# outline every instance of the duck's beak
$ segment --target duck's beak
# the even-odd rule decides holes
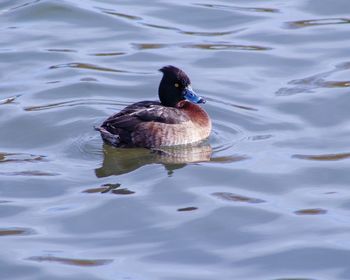
[[[184,89],[183,94],[184,98],[189,101],[196,104],[200,104],[200,103],[204,104],[206,101],[205,99],[199,96],[195,93],[191,87],[192,86],[188,86]]]

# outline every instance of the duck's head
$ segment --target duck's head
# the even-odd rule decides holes
[[[163,77],[160,83],[158,92],[160,101],[162,105],[170,107],[175,107],[178,102],[182,100],[187,100],[191,102],[196,104],[201,103],[205,103],[205,99],[199,96],[193,91],[189,77],[180,69],[176,67],[172,66],[166,66],[158,70],[163,73]]]

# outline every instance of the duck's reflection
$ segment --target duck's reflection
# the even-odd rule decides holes
[[[112,147],[108,145],[103,144],[103,153],[104,155],[102,167],[95,169],[95,173],[97,177],[105,177],[113,175],[121,175],[135,170],[145,165],[149,164],[158,163],[163,164],[168,173],[171,174],[176,169],[184,167],[187,163],[204,162],[211,160],[212,152],[211,146],[207,143],[200,143],[202,144],[177,147],[169,147],[158,149],[148,150],[150,149],[120,149]]]

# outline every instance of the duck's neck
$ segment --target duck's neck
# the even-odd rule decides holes
[[[186,111],[186,114],[190,117],[191,121],[201,126],[206,127],[211,126],[211,121],[208,114],[206,112],[201,106],[197,105],[185,100],[182,100],[176,104],[176,108]]]

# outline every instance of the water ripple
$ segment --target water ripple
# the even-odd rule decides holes
[[[194,36],[212,37],[216,37],[230,35],[246,30],[243,28],[233,30],[219,31],[203,31],[185,30],[181,29],[181,28],[163,25],[150,23],[146,22],[141,22],[139,23],[143,26],[150,27],[155,29],[168,30],[175,31],[180,34]]]
[[[338,153],[336,154],[326,154],[312,155],[308,155],[296,154],[291,157],[295,158],[308,160],[323,161],[335,161],[342,160],[350,158],[350,153]]]
[[[189,206],[191,207],[178,208],[177,211],[180,212],[185,212],[198,210],[198,207],[197,207]]]
[[[240,11],[254,12],[263,13],[276,13],[280,12],[279,9],[274,8],[256,7],[252,7],[234,6],[230,5],[214,4],[208,4],[199,3],[195,4],[195,5],[203,7],[213,8],[227,11],[228,9]]]
[[[228,192],[214,192],[216,193],[212,193],[212,195],[223,200],[230,201],[240,202],[244,202],[256,204],[257,203],[261,203],[265,202],[265,201],[261,199],[255,198],[250,197],[236,194]]]
[[[320,208],[312,208],[308,209],[301,209],[294,212],[295,214],[300,215],[317,215],[326,214],[327,212],[327,210]]]
[[[254,45],[243,45],[228,43],[206,43],[202,44],[188,44],[183,46],[186,48],[194,48],[210,50],[237,50],[256,51],[264,51],[271,50],[273,49],[269,47],[265,47]]]
[[[335,66],[334,69],[316,74],[311,76],[299,79],[295,79],[288,82],[289,87],[283,87],[277,90],[275,94],[281,96],[288,96],[297,94],[302,93],[312,93],[315,89],[322,88],[345,88],[350,87],[350,80],[340,81],[325,80],[330,76],[336,73],[348,70],[350,63],[346,62]]]
[[[10,8],[5,11],[11,11],[24,8],[28,6],[33,5],[40,2],[42,0],[31,0],[33,1],[29,1],[24,3]],[[1,11],[0,13],[1,15]]]
[[[199,44],[193,43],[173,43],[169,44],[163,43],[133,43],[132,45],[138,49],[144,50],[153,49],[172,48],[176,47],[185,48],[190,48],[206,50],[232,50],[259,51],[265,51],[272,50],[272,48],[255,45],[245,45],[228,43],[220,42],[217,42],[213,43],[203,43]]]
[[[125,18],[129,20],[142,20],[142,18],[141,17],[128,14],[124,13],[116,12],[115,10],[111,9],[101,8],[97,8],[101,11],[106,14],[116,16],[121,18]]]
[[[47,176],[56,176],[61,175],[58,173],[50,172],[34,170],[29,170],[27,171],[8,172],[0,172],[0,175],[7,176],[32,176],[36,177]]]
[[[98,99],[94,98],[96,99],[77,99],[66,101],[57,102],[48,104],[40,105],[28,106],[23,109],[26,111],[40,111],[52,109],[55,109],[63,107],[71,107],[89,105],[101,105],[122,106],[126,104],[118,102],[114,100],[102,99]]]
[[[348,24],[350,23],[350,19],[346,18],[326,18],[324,19],[317,19],[303,20],[287,22],[287,27],[292,28],[303,28],[317,26],[329,25]]]
[[[22,95],[16,95],[14,96],[13,96],[0,100],[0,105],[8,104],[12,104],[16,102],[15,101]]]
[[[69,49],[57,49],[54,48],[50,49],[45,49],[49,52],[57,52],[61,53],[59,52],[68,53],[73,53],[77,52],[77,50]]]
[[[143,18],[139,16],[133,15],[128,14],[123,12],[118,12],[112,9],[101,8],[97,8],[103,13],[121,18],[133,21],[135,21],[142,26],[148,27],[156,29],[169,30],[175,31],[181,34],[193,36],[199,36],[212,37],[230,35],[241,31],[245,29],[243,29],[224,31],[202,31],[184,30],[178,27],[169,26],[158,24],[148,22]]]
[[[53,262],[67,265],[78,266],[86,267],[99,266],[106,265],[111,263],[114,261],[111,259],[86,259],[66,258],[58,257],[48,255],[50,256],[35,256],[27,258],[27,260],[29,260],[39,262]]]
[[[107,72],[125,73],[129,72],[128,71],[116,69],[109,68],[96,65],[87,63],[81,63],[71,62],[73,63],[69,63],[54,65],[49,67],[49,69],[66,68],[73,68],[84,69],[100,71]]]
[[[11,162],[15,163],[28,162],[38,162],[47,161],[46,156],[29,154],[19,153],[4,153],[0,152],[0,164],[3,163],[7,163]]]
[[[100,53],[95,53],[89,55],[100,57],[109,56],[119,56],[127,54],[124,52],[98,52]]]
[[[0,228],[0,236],[8,236],[27,235],[32,235],[36,233],[33,229],[27,228],[16,227],[14,228]]]

